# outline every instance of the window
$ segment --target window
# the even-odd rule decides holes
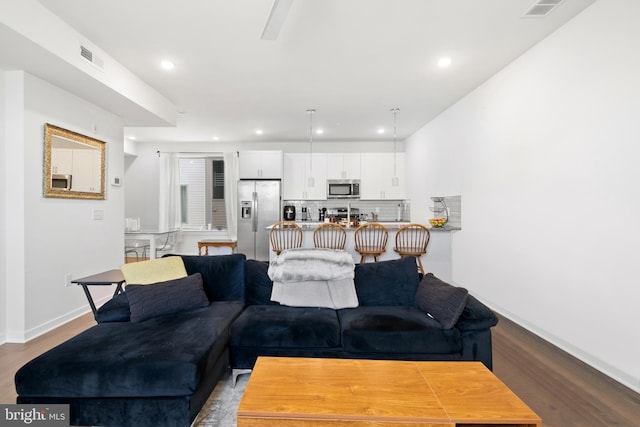
[[[180,197],[182,220],[183,227],[187,228],[206,229],[210,223],[213,230],[222,230],[227,229],[224,187],[224,162],[221,156],[211,156],[209,157],[183,157],[179,159],[180,181]]]

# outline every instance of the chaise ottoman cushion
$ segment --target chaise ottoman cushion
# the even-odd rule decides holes
[[[187,396],[195,391],[208,367],[215,363],[227,347],[229,325],[243,309],[244,303],[240,301],[230,302],[214,302],[207,307],[154,318],[139,323],[125,322],[101,323],[76,336],[27,363],[16,374],[15,379],[17,394],[23,397],[134,397]]]
[[[343,349],[348,352],[373,354],[382,353],[398,355],[425,354],[446,354],[457,353],[461,351],[462,342],[460,334],[457,329],[444,330],[439,322],[431,318],[425,313],[416,307],[410,306],[373,306],[339,310],[338,314],[342,330]]]
[[[245,310],[231,326],[231,347],[294,348],[332,348],[340,346],[340,329],[336,311],[332,309],[312,307],[308,308],[268,305],[251,305]]]

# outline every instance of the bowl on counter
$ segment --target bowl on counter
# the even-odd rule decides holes
[[[445,217],[441,218],[430,218],[429,221],[432,227],[439,228],[444,227],[447,221],[447,218],[443,218]]]

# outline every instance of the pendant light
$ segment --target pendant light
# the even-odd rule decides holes
[[[399,186],[399,179],[397,175],[397,159],[396,161],[397,155],[397,114],[400,110],[398,107],[390,109],[393,115],[393,127],[394,149],[394,173],[392,179],[392,186],[396,187]]]
[[[314,187],[314,181],[312,163],[313,163],[312,159],[313,147],[313,116],[317,110],[314,109],[306,109],[309,116],[309,176],[308,178],[307,187]]]

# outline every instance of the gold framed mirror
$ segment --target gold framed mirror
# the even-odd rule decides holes
[[[45,123],[44,164],[44,197],[61,198],[105,200],[105,142],[53,125]]]

